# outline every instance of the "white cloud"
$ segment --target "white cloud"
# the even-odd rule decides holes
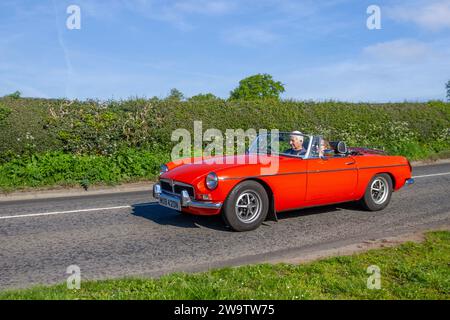
[[[414,3],[410,3],[387,8],[387,16],[399,22],[412,22],[427,30],[434,31],[439,31],[450,27],[450,0],[436,0],[432,1],[421,1]]]
[[[224,1],[202,0],[189,0],[187,1],[180,1],[175,3],[172,8],[179,13],[213,15],[220,15],[230,13],[235,7],[235,3],[231,1]]]
[[[426,43],[420,42],[416,40],[408,39],[399,39],[399,40],[377,43],[377,44],[368,46],[363,49],[363,52],[371,57],[386,60],[391,60],[402,61],[406,60],[411,61],[417,61],[422,59],[426,57],[430,53],[431,49]]]
[[[409,40],[398,40],[385,43],[381,43],[367,47],[358,55],[351,59],[347,59],[322,65],[299,69],[287,74],[275,75],[286,83],[286,91],[290,97],[301,99],[325,100],[330,99],[345,101],[366,101],[381,102],[410,100],[409,101],[437,99],[445,99],[444,83],[448,80],[450,72],[450,62],[448,58],[450,51],[449,42],[438,42],[422,43]],[[416,48],[411,56],[405,51],[413,46]]]

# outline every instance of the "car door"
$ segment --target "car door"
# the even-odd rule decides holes
[[[307,161],[297,157],[288,157],[280,156],[278,166],[279,166],[277,174],[261,176],[260,179],[266,182],[272,190],[274,197],[276,211],[281,211],[295,209],[306,206],[305,205],[307,174]]]
[[[355,191],[357,183],[357,175],[358,175],[355,158],[349,156],[336,156],[332,157],[312,158],[307,160],[307,181],[306,200],[310,205],[338,202],[351,200]]]

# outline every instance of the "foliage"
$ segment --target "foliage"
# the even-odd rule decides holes
[[[235,100],[240,99],[245,100],[266,99],[270,98],[279,99],[281,93],[285,92],[285,89],[282,83],[278,81],[274,81],[271,75],[267,74],[257,74],[252,76],[251,76],[244,79],[239,82],[239,86],[230,92],[230,99]]]
[[[450,103],[450,79],[446,84],[446,91],[447,89],[446,95],[447,101],[449,101]]]
[[[128,278],[115,280],[83,281],[79,290],[68,290],[66,283],[50,286],[43,286],[0,293],[0,299],[123,299],[187,299],[247,300],[280,299],[291,300],[320,299],[441,299],[448,300],[450,296],[449,262],[450,258],[450,231],[427,233],[426,240],[422,243],[405,243],[398,247],[372,250],[351,256],[335,257],[300,265],[282,264],[264,264],[218,269],[196,274],[177,273],[164,276],[157,279],[145,278]],[[381,271],[381,289],[367,289],[368,276],[367,268],[371,265],[377,265]]]
[[[19,99],[21,97],[21,93],[20,91],[16,91],[12,93],[4,96],[7,98],[16,99]]]
[[[108,184],[112,184],[143,179],[151,179],[155,177],[161,163],[167,162],[169,160],[167,156],[155,152],[132,149],[123,149],[109,156],[83,155],[76,155],[64,153],[60,151],[46,153],[39,155],[33,155],[29,157],[19,157],[0,166],[0,190],[8,191],[9,190],[30,187],[39,187],[53,185],[80,185],[87,189],[90,185],[99,183]]]
[[[207,99],[199,101],[179,101],[136,98],[122,101],[70,101],[63,99],[54,100],[22,98],[18,99],[0,98],[0,133],[0,164],[20,171],[25,167],[34,168],[33,155],[37,159],[56,154],[59,162],[64,154],[79,159],[111,159],[124,150],[134,149],[136,153],[151,154],[153,158],[167,159],[174,144],[171,140],[173,129],[186,128],[193,135],[193,124],[197,119],[202,121],[203,131],[209,128],[216,128],[225,133],[226,129],[269,129],[276,128],[282,131],[298,130],[308,133],[323,134],[331,140],[345,140],[349,146],[371,147],[383,149],[392,154],[404,155],[413,160],[439,156],[450,150],[450,103],[435,101],[423,103],[356,104],[330,101],[326,102],[278,101],[273,99],[225,101],[221,99]],[[2,186],[14,187],[65,183],[60,178],[53,180],[47,175],[25,175],[30,181],[16,176],[16,171],[11,168],[6,177],[2,174]],[[114,166],[104,166],[105,170],[110,170],[109,177],[100,171],[98,178],[86,173],[92,183],[127,180],[122,174],[114,178]],[[69,171],[67,183],[79,183],[83,177],[72,178]],[[159,164],[154,167],[151,174],[156,176]],[[141,177],[151,176],[144,172]],[[133,173],[133,180],[139,176]],[[17,169],[17,160],[21,163]],[[72,170],[71,166],[63,170]]]
[[[176,88],[172,88],[170,91],[170,92],[166,99],[168,100],[175,101],[181,101],[185,98],[183,93],[177,89]]]
[[[11,113],[11,109],[8,108],[3,106],[0,103],[0,125],[5,121],[10,114]]]
[[[48,112],[50,107],[55,104],[59,104],[59,100],[29,99],[20,98],[18,99],[0,98],[0,106],[7,110],[5,114],[9,115],[0,124],[0,163],[9,161],[15,158],[16,156],[27,155],[55,150],[61,150],[61,141],[55,138],[55,136],[48,130],[47,123]]]
[[[206,93],[208,94],[198,94],[189,98],[188,101],[191,102],[206,102],[210,101],[211,102],[219,100],[221,100],[220,98],[211,93]]]

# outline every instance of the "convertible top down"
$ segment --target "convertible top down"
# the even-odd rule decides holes
[[[154,185],[153,194],[161,205],[187,213],[199,215],[217,215],[221,214],[226,224],[236,231],[246,231],[255,229],[269,216],[275,216],[284,211],[308,207],[353,201],[360,201],[363,207],[371,211],[381,210],[387,206],[393,192],[414,181],[411,177],[411,165],[404,156],[390,156],[381,151],[362,148],[347,148],[344,142],[330,142],[327,150],[321,149],[322,136],[297,134],[281,132],[276,135],[270,134],[260,135],[254,140],[246,154],[242,155],[212,157],[201,161],[180,161],[170,162],[162,166],[159,182]],[[292,139],[300,140],[301,146],[298,152],[292,152]],[[289,149],[283,151],[270,150],[269,144],[275,140],[279,150]],[[269,170],[269,164],[277,163],[276,170]]]

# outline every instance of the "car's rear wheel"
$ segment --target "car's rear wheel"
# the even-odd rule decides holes
[[[364,196],[361,200],[361,204],[362,204],[364,208],[370,211],[376,211],[384,209],[390,201],[393,189],[393,185],[391,177],[387,174],[377,174],[372,178],[367,187]]]
[[[255,181],[244,181],[236,186],[231,192],[225,202],[222,214],[225,222],[235,231],[248,231],[253,230],[260,226],[266,217],[269,209],[269,199],[265,188],[259,183]]]

